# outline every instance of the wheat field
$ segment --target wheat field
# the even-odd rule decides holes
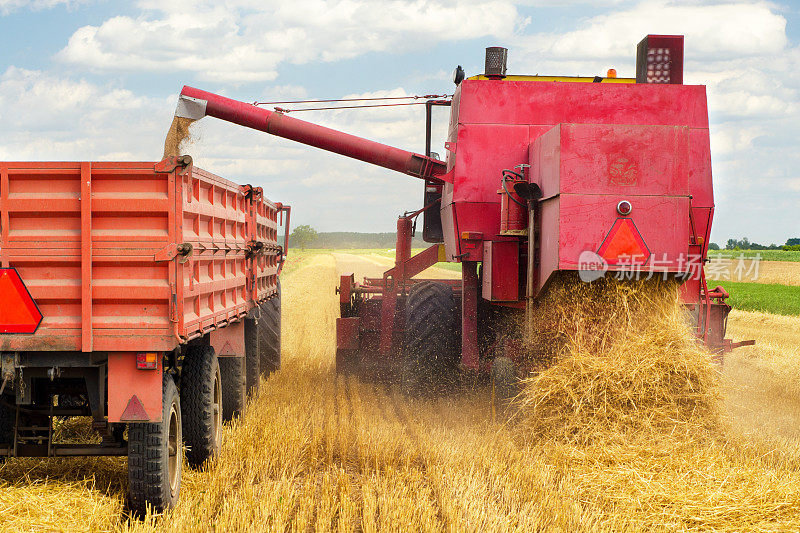
[[[465,390],[443,399],[406,399],[396,389],[336,375],[333,366],[335,335],[337,266],[331,254],[310,257],[283,279],[283,369],[266,379],[257,395],[251,399],[244,417],[227,427],[220,456],[198,472],[186,469],[179,506],[164,515],[129,521],[124,512],[125,462],[119,459],[12,460],[0,468],[0,530],[36,531],[650,531],[697,530],[714,531],[783,531],[800,529],[800,449],[790,434],[754,432],[746,413],[759,404],[740,405],[749,394],[739,386],[758,371],[761,380],[780,375],[774,393],[796,407],[791,376],[794,337],[781,337],[767,315],[760,330],[755,316],[736,314],[730,321],[735,334],[774,335],[769,344],[738,353],[723,369],[730,429],[709,435],[643,435],[622,441],[576,444],[553,438],[527,439],[515,426],[492,420],[485,389]],[[743,397],[732,403],[733,391]]]

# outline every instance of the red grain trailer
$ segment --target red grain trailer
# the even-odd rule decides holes
[[[0,457],[54,457],[92,455],[128,456],[129,504],[133,511],[168,508],[177,501],[184,443],[189,464],[198,465],[218,450],[222,420],[233,418],[244,406],[246,390],[256,386],[261,373],[277,369],[280,363],[280,288],[278,280],[287,244],[278,245],[279,224],[288,236],[289,207],[265,199],[261,188],[237,184],[193,166],[189,155],[150,162],[0,162],[0,420]],[[103,440],[98,444],[62,444],[53,439],[53,418],[88,415]]]

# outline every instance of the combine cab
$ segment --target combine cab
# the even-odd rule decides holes
[[[460,66],[455,73],[456,91],[450,100],[429,100],[426,154],[416,154],[363,139],[189,87],[183,89],[177,114],[194,120],[209,115],[414,176],[424,181],[424,208],[398,219],[395,266],[379,278],[357,282],[353,276],[342,276],[339,292],[341,315],[337,324],[337,367],[343,371],[362,369],[401,373],[408,390],[428,390],[456,370],[500,376],[524,375],[526,370],[512,340],[519,332],[499,335],[494,326],[504,317],[522,315],[556,276],[568,271],[589,281],[600,275],[665,276],[681,280],[684,303],[693,313],[698,337],[716,354],[737,346],[724,337],[728,311],[724,291],[706,287],[704,270],[714,209],[706,87],[683,85],[683,36],[649,36],[638,45],[636,78],[618,78],[613,70],[605,77],[581,78],[506,75],[506,48],[487,48],[485,74],[465,79]],[[450,124],[444,162],[430,152],[431,108],[450,106]],[[457,283],[413,278],[441,260],[462,263],[462,280]],[[424,238],[432,246],[411,256],[412,226],[421,215]]]

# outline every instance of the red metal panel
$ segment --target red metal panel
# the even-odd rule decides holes
[[[4,228],[7,240],[0,252],[1,260],[17,266],[44,314],[42,326],[34,337],[9,342],[0,338],[3,349],[54,350],[64,349],[81,351],[118,349],[117,340],[137,334],[121,343],[147,349],[152,338],[161,346],[165,335],[172,335],[167,310],[170,295],[165,269],[159,269],[154,262],[154,254],[170,244],[167,228],[168,206],[160,200],[168,198],[165,174],[155,172],[153,163],[4,163],[7,185],[4,189],[10,201],[2,205],[2,217],[8,221]],[[111,333],[100,346],[95,342],[100,331]],[[172,347],[178,342],[173,336]]]
[[[519,299],[519,241],[484,241],[482,280],[482,298],[491,301],[515,301]]]
[[[559,124],[536,140],[532,145],[530,157],[534,179],[540,185],[544,199],[560,193],[624,194],[631,196],[646,194],[670,196],[689,194],[689,141],[687,128],[675,126],[650,126]]]
[[[121,422],[123,414],[135,395],[134,404],[138,401],[143,408],[149,421],[156,422],[162,421],[162,366],[161,357],[157,358],[158,368],[154,370],[141,370],[136,368],[136,352],[109,352],[108,357],[108,423]]]
[[[217,356],[239,356],[243,357],[245,353],[244,328],[244,321],[240,320],[225,327],[217,329],[209,333],[209,340],[211,345],[214,349]]]
[[[478,371],[479,365],[478,332],[477,319],[478,287],[477,262],[467,261],[462,264],[462,339],[461,362],[462,368]]]
[[[356,317],[352,317],[348,318],[337,318],[336,327],[337,325],[337,349],[356,350],[359,348],[359,336],[360,318]]]
[[[81,230],[81,351],[88,352],[93,351],[92,332],[92,300],[93,296],[92,291],[93,280],[92,275],[92,212],[91,177],[91,163],[85,162],[80,165],[80,185],[81,189],[80,202]]]
[[[446,183],[442,204],[442,219],[448,257],[461,255],[460,236],[465,231],[481,231],[486,239],[493,239],[499,230],[498,218],[488,204],[500,202],[496,194],[500,171],[528,161],[514,154],[514,147],[533,141],[552,127],[564,123],[595,125],[598,129],[593,132],[587,127],[574,129],[566,139],[571,157],[589,158],[582,167],[575,167],[570,179],[593,186],[611,164],[619,169],[620,183],[612,183],[607,177],[599,182],[600,192],[610,193],[622,189],[631,194],[649,194],[648,190],[658,190],[657,194],[685,194],[686,184],[691,180],[692,195],[696,189],[703,205],[711,206],[710,156],[707,145],[708,123],[705,87],[680,85],[600,84],[491,80],[464,80],[456,90],[451,111],[450,146],[447,163],[455,168],[454,184],[449,191]],[[690,136],[690,161],[682,156],[679,162],[688,169],[690,163],[697,173],[690,175],[649,147],[648,142],[662,142],[672,135],[666,151],[683,151],[686,135]],[[638,186],[624,185],[627,163],[612,156],[631,152],[640,164]],[[586,134],[593,135],[594,147],[584,144]],[[517,133],[516,127],[528,127],[528,134]],[[666,175],[659,172],[671,164],[672,172]],[[469,204],[476,199],[485,199],[486,204]],[[537,157],[530,157],[530,165],[538,164]],[[612,134],[606,138],[600,137],[603,132]]]
[[[529,127],[525,125],[481,124],[464,124],[459,128],[456,152],[456,169],[454,179],[454,202],[478,202],[495,203],[499,202],[497,191],[501,184],[502,169],[512,169],[517,165],[528,162],[529,139]],[[483,231],[475,227],[473,231]]]
[[[81,351],[172,350],[182,340],[240,319],[255,305],[254,298],[264,299],[275,293],[277,285],[277,218],[275,205],[247,192],[246,188],[189,165],[185,166],[167,162],[44,162],[0,163],[0,216],[2,222],[0,263],[16,267],[45,317],[35,336],[0,337],[0,350],[74,350]],[[187,260],[178,254],[178,246],[187,242],[193,249]],[[247,227],[247,214],[254,209],[253,228]],[[253,288],[248,288],[248,277],[253,279]]]
[[[689,133],[686,127],[610,125],[560,124],[536,139],[531,148],[532,180],[540,186],[543,193],[541,221],[540,275],[537,285],[541,288],[554,270],[579,270],[581,252],[604,253],[603,243],[620,215],[616,209],[619,202],[628,201],[632,206],[631,219],[649,254],[644,263],[655,271],[684,272],[688,259],[690,236],[689,201]],[[622,261],[618,265],[610,264],[610,270],[631,268]]]
[[[8,166],[4,163],[0,163],[0,267],[4,268],[9,267],[9,260],[7,256],[2,254],[2,251],[8,247],[9,232],[9,211],[7,207],[9,203],[9,187]]]
[[[615,211],[617,203],[630,197],[619,195],[563,194],[545,202],[542,209],[541,236],[541,264],[538,288],[542,287],[554,270],[578,270],[580,266],[580,254],[586,251],[598,252],[605,238],[620,215]],[[640,270],[647,273],[652,268],[654,272],[686,272],[688,267],[689,219],[689,201],[687,197],[668,197],[653,195],[637,197],[631,201],[634,207],[630,217],[634,222],[650,252],[650,259]],[[609,271],[624,270],[631,265],[609,265]]]
[[[554,125],[560,123],[666,125],[688,126],[692,128],[708,128],[708,116],[706,104],[705,86],[634,84],[603,84],[525,81],[497,81],[465,80],[459,85],[460,101],[458,116],[461,124],[505,124]]]

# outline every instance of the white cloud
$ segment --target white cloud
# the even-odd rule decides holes
[[[200,79],[245,82],[271,80],[277,77],[277,67],[283,62],[333,61],[355,57],[370,52],[395,52],[423,47],[440,41],[472,39],[488,35],[506,35],[520,22],[516,8],[509,0],[452,4],[443,0],[339,0],[335,1],[307,0],[262,2],[239,0],[227,2],[224,7],[208,2],[182,0],[178,2],[139,2],[145,12],[139,17],[118,16],[107,20],[98,26],[85,26],[77,30],[57,57],[67,63],[105,70],[140,70],[155,71],[184,70],[197,72]]]
[[[60,5],[64,5],[68,8],[73,8],[79,5],[88,3],[91,0],[0,0],[0,15],[6,15],[15,11],[24,10],[38,11],[53,8]]]
[[[163,129],[158,123],[159,114],[162,120],[174,104],[170,101],[146,98],[134,94],[128,90],[112,86],[99,86],[86,81],[60,77],[44,72],[23,69],[11,66],[0,77],[0,119],[4,126],[0,134],[0,159],[24,160],[103,159],[141,159],[147,154],[151,154],[148,158],[159,158],[162,140],[154,140],[151,132]]]
[[[646,34],[685,34],[686,47],[695,59],[752,56],[778,53],[788,44],[785,32],[786,18],[773,12],[771,4],[764,2],[722,2],[711,4],[700,4],[685,2],[670,2],[666,0],[647,0],[631,8],[594,17],[580,23],[578,28],[563,34],[538,34],[520,40],[529,48],[551,57],[580,58],[628,58],[633,46]]]

